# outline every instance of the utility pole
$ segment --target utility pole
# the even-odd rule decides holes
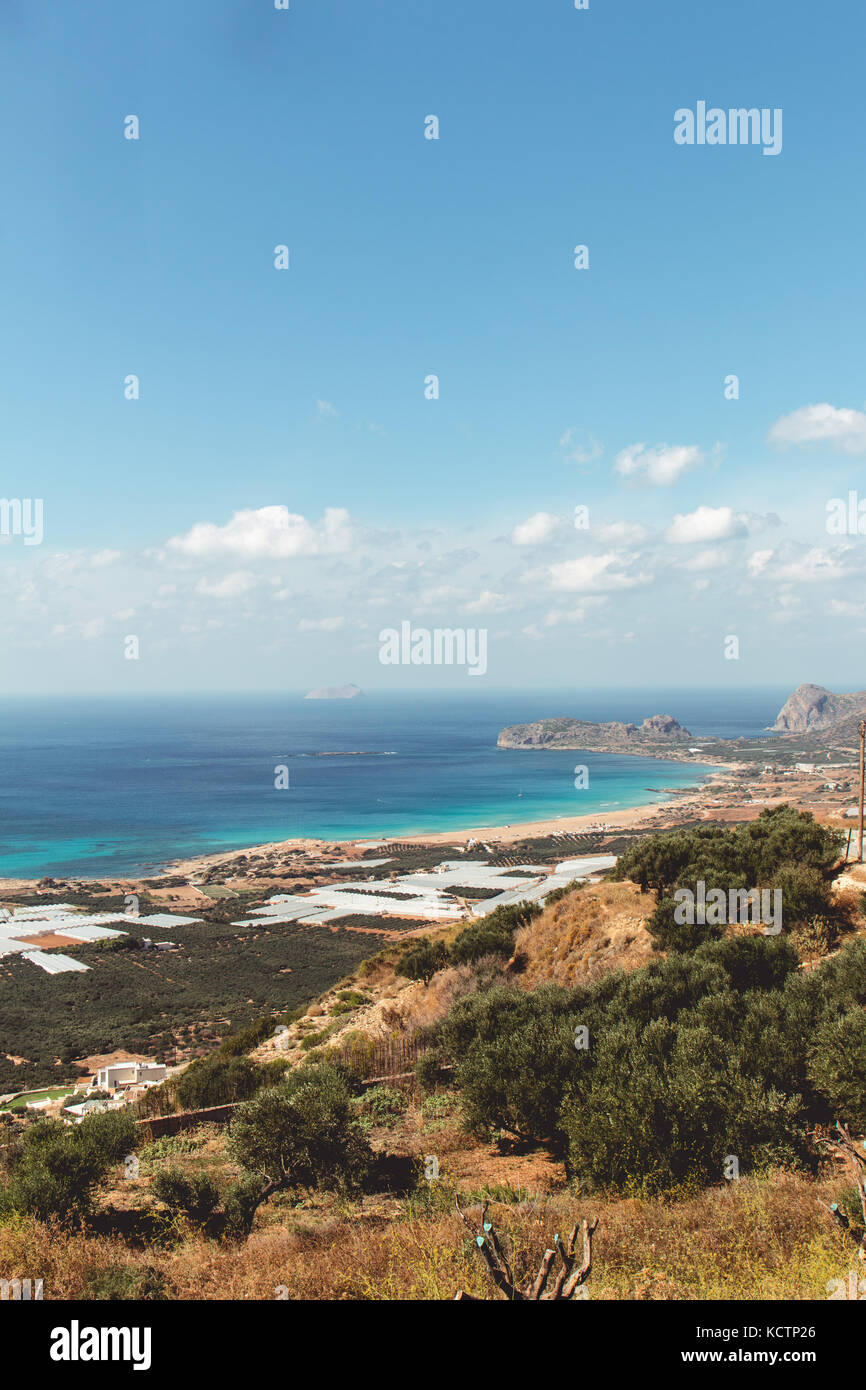
[[[864,774],[866,774],[866,721],[861,721],[859,725],[860,753],[859,815],[859,847],[858,862],[863,863],[864,813]]]

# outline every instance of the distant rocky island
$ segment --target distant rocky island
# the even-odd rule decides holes
[[[654,715],[644,720],[641,725],[616,721],[598,723],[564,717],[552,718],[504,728],[497,738],[497,747],[514,749],[525,748],[580,749],[600,752],[657,753],[661,750],[686,744],[694,737],[670,715]]]
[[[313,690],[306,695],[305,699],[353,699],[363,694],[358,686],[350,683],[345,685],[320,687]]]

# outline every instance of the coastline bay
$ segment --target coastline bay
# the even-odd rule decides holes
[[[712,768],[631,754],[585,753],[574,750],[510,750],[496,748],[497,732],[506,725],[565,713],[589,719],[640,720],[656,712],[672,713],[699,739],[714,734],[729,737],[757,735],[774,719],[783,691],[738,692],[636,691],[373,694],[351,701],[311,701],[299,695],[3,700],[0,751],[6,772],[0,791],[0,878],[74,874],[83,877],[155,873],[174,860],[298,838],[341,840],[391,838],[619,812],[660,800],[705,778]],[[576,791],[573,771],[579,762],[589,769],[589,786]],[[288,788],[277,789],[278,768],[287,769]]]

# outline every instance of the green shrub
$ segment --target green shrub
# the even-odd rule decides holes
[[[222,1234],[225,1239],[232,1240],[242,1239],[249,1234],[256,1211],[262,1200],[266,1185],[264,1178],[259,1175],[247,1173],[226,1188],[223,1201],[223,1225]]]
[[[810,1076],[817,1088],[826,1099],[829,1108],[835,1119],[853,1126],[859,1134],[866,1130],[866,1011],[858,1007],[825,1022],[818,1028],[810,1061]]]
[[[178,1167],[168,1167],[157,1172],[152,1182],[153,1194],[174,1213],[181,1213],[198,1222],[204,1222],[212,1215],[220,1200],[219,1190],[211,1178],[203,1173],[186,1174]]]
[[[443,1053],[453,1061],[465,1119],[469,1131],[485,1136],[498,1129],[522,1138],[553,1139],[558,1135],[557,1119],[565,1082],[574,1065],[573,1022],[569,1017],[574,1007],[572,993],[555,986],[545,986],[531,993],[499,986],[481,994],[463,997],[454,1005],[438,1030]]]
[[[448,953],[444,944],[439,941],[434,942],[428,939],[424,939],[404,953],[395,967],[397,973],[411,980],[422,980],[426,986],[436,972],[442,969],[448,964]]]
[[[455,965],[468,964],[475,962],[486,956],[512,956],[514,952],[514,940],[516,932],[539,915],[542,910],[538,904],[524,901],[517,904],[499,907],[486,916],[462,930],[454,940],[449,953],[450,962]]]
[[[799,813],[787,805],[763,810],[757,819],[731,830],[708,825],[644,837],[628,848],[619,858],[610,876],[617,879],[629,878],[638,883],[643,891],[651,887],[658,892],[660,901],[650,929],[661,949],[689,950],[708,936],[705,928],[683,928],[673,920],[673,909],[666,904],[677,887],[695,891],[700,880],[708,890],[774,887],[782,891],[783,923],[788,930],[819,915],[830,917],[837,912],[829,888],[828,875],[840,856],[843,834],[819,825],[810,813]]]
[[[359,1189],[369,1176],[374,1158],[351,1107],[352,1089],[344,1070],[323,1064],[299,1069],[287,1075],[281,1086],[264,1090],[255,1098],[242,1104],[234,1114],[229,1148],[232,1155],[250,1177],[245,1189],[244,1229],[248,1230],[257,1206],[277,1190],[311,1190],[319,1188]]]
[[[119,1265],[110,1265],[92,1272],[86,1282],[86,1298],[98,1301],[162,1301],[171,1297],[164,1274],[151,1266]]]
[[[415,1078],[422,1091],[427,1092],[432,1091],[446,1079],[447,1075],[443,1070],[441,1053],[436,1049],[430,1049],[418,1058],[414,1067]]]
[[[561,886],[551,891],[544,899],[544,906],[548,907],[557,903],[585,887],[586,880],[579,880],[572,883]]]
[[[866,941],[857,938],[817,970],[804,975],[790,939],[738,934],[703,944],[690,954],[676,952],[632,973],[611,972],[590,985],[571,991],[548,985],[531,992],[501,986],[459,999],[434,1031],[435,1057],[452,1060],[464,1123],[473,1132],[486,1135],[506,1133],[542,1141],[566,1157],[567,1173],[588,1187],[654,1195],[723,1181],[728,1161],[736,1157],[742,1175],[773,1166],[799,1166],[816,1161],[806,1137],[811,1126],[838,1118],[866,1128]]]
[[[514,953],[514,929],[504,924],[499,924],[483,920],[470,926],[459,933],[452,945],[449,955],[451,963],[455,965],[468,964],[487,956],[501,956],[507,958]]]
[[[320,1046],[326,1039],[334,1034],[341,1026],[338,1020],[337,1020],[314,1032],[303,1038],[299,1046],[302,1051],[309,1051],[314,1048]]]
[[[602,1033],[594,1051],[580,1054],[580,1071],[568,1089],[560,1120],[569,1143],[567,1172],[587,1189],[606,1188],[632,1194],[653,1195],[667,1191],[692,1189],[725,1178],[725,1160],[736,1157],[741,1175],[770,1164],[798,1165],[806,1153],[800,1098],[766,1090],[759,1080],[742,1076],[735,1057],[719,1049],[709,1029],[679,1027],[665,1019],[656,1019],[644,1027],[625,1021]]]
[[[458,1104],[457,1097],[451,1094],[439,1094],[426,1096],[421,1105],[421,1112],[425,1119],[440,1119],[446,1116],[453,1114]]]
[[[206,1142],[205,1133],[207,1126],[198,1126],[194,1129],[172,1135],[164,1135],[150,1141],[139,1149],[139,1156],[143,1162],[153,1163],[177,1155],[195,1152]]]
[[[218,1052],[194,1061],[176,1078],[175,1091],[180,1108],[192,1110],[227,1104],[248,1098],[269,1078],[267,1073],[247,1056],[222,1055]]]
[[[407,1108],[407,1099],[399,1089],[381,1085],[367,1089],[359,1101],[359,1107],[362,1113],[369,1115],[376,1123],[384,1123],[403,1115]]]
[[[250,1052],[274,1034],[275,1021],[270,1018],[262,1018],[230,1035],[223,1039],[218,1050],[219,1054],[224,1057],[240,1057]]]
[[[44,1221],[54,1214],[65,1220],[79,1220],[91,1211],[96,1186],[106,1175],[110,1167],[132,1151],[137,1141],[137,1131],[131,1115],[124,1110],[90,1116],[78,1125],[69,1126],[57,1120],[41,1120],[25,1131],[20,1148],[14,1156],[10,1181],[2,1195],[2,1206],[7,1210],[29,1213]]]
[[[693,951],[707,942],[719,939],[722,935],[722,928],[716,925],[695,923],[682,923],[677,921],[678,905],[672,896],[661,896],[647,923],[647,930],[652,938],[656,950],[687,952]]]

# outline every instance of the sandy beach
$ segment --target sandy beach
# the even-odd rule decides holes
[[[248,848],[177,860],[165,871],[170,874],[190,874],[236,859],[240,854],[254,855],[296,851],[313,853],[331,849],[348,854],[351,850],[360,853],[373,846],[394,843],[435,846],[465,845],[472,839],[493,840],[502,845],[528,838],[541,838],[554,834],[587,833],[592,831],[642,827],[665,821],[668,813],[674,813],[676,819],[693,816],[700,810],[709,792],[737,766],[733,764],[705,778],[700,787],[681,794],[668,795],[642,805],[621,810],[494,825],[482,825],[443,831],[414,832],[378,838],[373,836],[358,840],[333,840],[305,838],[254,845]]]
[[[827,793],[822,773],[787,772],[769,777],[752,764],[716,764],[712,773],[703,775],[700,786],[681,793],[667,794],[639,806],[605,812],[490,825],[349,840],[334,840],[306,837],[263,843],[170,861],[160,873],[133,877],[97,876],[107,887],[137,891],[146,880],[150,894],[191,907],[204,896],[195,881],[221,870],[225,881],[242,880],[253,866],[280,865],[283,873],[292,873],[291,864],[304,860],[327,872],[331,863],[362,858],[367,851],[399,841],[403,845],[465,848],[473,840],[503,848],[518,841],[560,835],[574,835],[625,830],[665,830],[700,818],[732,823],[756,817],[764,807],[787,802],[847,831],[856,823],[842,813],[851,803],[851,793]],[[0,887],[7,894],[35,889],[37,879],[0,879]],[[88,882],[84,876],[64,876],[59,882]],[[183,886],[170,881],[179,878],[188,880]],[[164,888],[155,885],[160,878],[167,880]]]

